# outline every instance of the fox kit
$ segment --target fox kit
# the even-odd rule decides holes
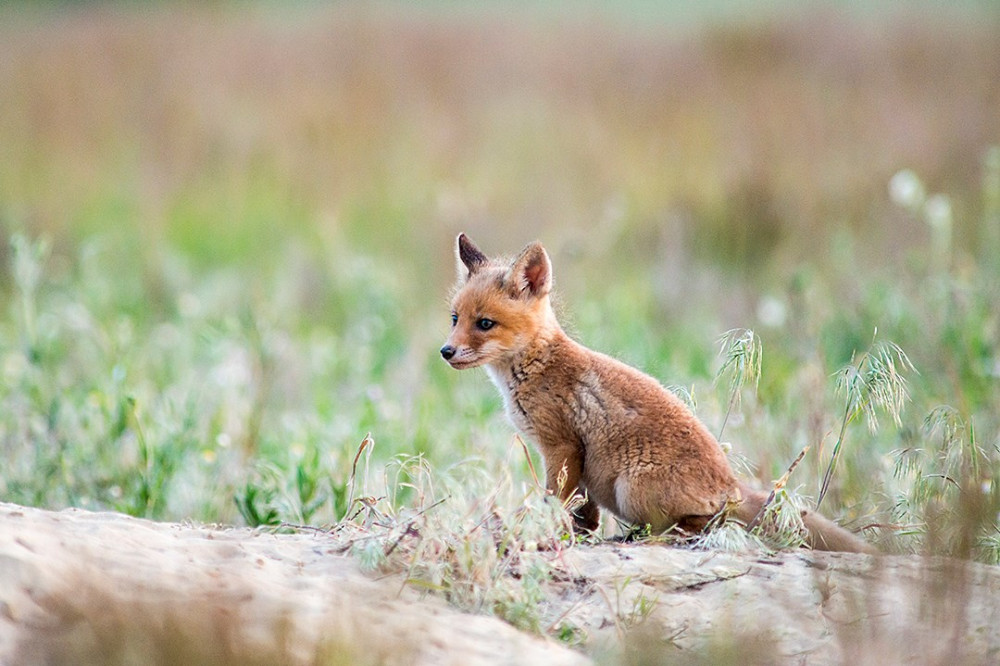
[[[507,415],[514,426],[539,447],[545,462],[547,488],[563,500],[580,493],[587,499],[573,516],[578,526],[590,530],[597,528],[600,506],[631,524],[649,525],[657,533],[675,526],[687,532],[701,532],[713,517],[726,510],[748,525],[764,505],[766,496],[737,480],[718,442],[680,399],[643,372],[572,341],[560,327],[549,301],[553,268],[541,243],[529,244],[514,261],[487,258],[463,233],[457,238],[458,284],[452,303],[452,331],[440,354],[456,370],[483,366],[503,397]],[[858,552],[877,552],[858,537],[814,512],[804,513],[808,544],[816,549]]]

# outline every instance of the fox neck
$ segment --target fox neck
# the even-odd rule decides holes
[[[559,324],[547,296],[544,296],[537,305],[537,310],[530,315],[535,324],[518,337],[513,348],[495,360],[485,365],[491,377],[498,373],[508,373],[513,369],[519,372],[527,368],[543,366],[548,362],[553,346],[567,338]]]
[[[557,363],[560,349],[571,343],[568,337],[562,330],[550,309],[546,308],[548,316],[541,326],[528,337],[518,349],[484,366],[487,374],[497,388],[503,399],[506,415],[515,427],[530,438],[535,438],[534,428],[528,413],[522,406],[518,396],[521,386],[532,378],[541,375],[553,363]]]

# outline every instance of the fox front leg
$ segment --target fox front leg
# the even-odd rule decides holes
[[[585,496],[585,489],[580,486],[582,474],[582,461],[579,455],[573,451],[574,455],[545,456],[546,468],[546,487],[551,492],[565,505],[575,495]],[[599,508],[593,500],[585,498],[583,504],[574,507],[572,512],[575,528],[593,532],[599,527]]]

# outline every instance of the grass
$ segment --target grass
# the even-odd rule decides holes
[[[0,146],[0,275],[0,499],[36,506],[111,509],[151,518],[334,528],[369,566],[405,569],[407,584],[443,595],[463,609],[501,614],[517,626],[579,642],[579,631],[544,614],[535,584],[546,575],[525,553],[573,546],[563,510],[536,489],[531,465],[500,414],[500,401],[482,374],[451,372],[436,356],[447,331],[453,234],[465,229],[488,251],[511,252],[538,237],[552,253],[563,321],[582,342],[641,367],[682,393],[713,432],[723,433],[764,489],[783,476],[800,450],[810,450],[774,495],[772,518],[815,497],[825,512],[893,551],[945,554],[999,562],[1000,447],[1000,146],[1000,19],[993,13],[853,15],[824,6],[767,22],[709,21],[674,30],[660,22],[547,12],[509,16],[488,8],[449,13],[357,4],[292,12],[166,6],[0,10]],[[739,538],[722,531],[704,546],[726,546]],[[643,618],[649,599],[625,616]],[[722,357],[712,341],[727,330]]]
[[[722,441],[725,427],[733,408],[740,404],[742,390],[745,384],[752,382],[755,390],[758,386],[761,371],[762,353],[762,344],[750,329],[728,331],[720,340],[722,346],[720,354],[725,359],[717,374],[717,379],[727,374],[731,374],[729,382],[730,396],[723,421],[716,438]]]

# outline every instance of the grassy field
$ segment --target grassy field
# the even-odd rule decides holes
[[[945,553],[997,563],[1000,440],[1000,14],[971,3],[960,10],[846,11],[819,4],[753,18],[727,12],[675,21],[668,10],[583,14],[552,3],[544,12],[460,3],[426,9],[366,4],[238,7],[134,4],[0,9],[0,452],[0,500],[39,506],[105,508],[161,519],[329,525],[345,519],[399,525],[423,515],[460,541],[483,516],[496,514],[527,543],[559,533],[560,517],[535,488],[525,453],[500,415],[500,400],[481,372],[451,372],[436,355],[448,329],[454,235],[465,230],[486,250],[509,254],[537,237],[552,254],[565,325],[584,343],[632,362],[691,399],[702,419],[752,465],[744,471],[767,487],[809,446],[787,487],[813,502],[836,456],[822,510],[891,551]],[[455,591],[489,543],[465,541],[467,567],[424,576]],[[748,367],[743,333],[718,341],[731,329],[751,329],[763,352],[758,381]],[[531,607],[530,590],[501,603],[506,618]],[[372,541],[361,557],[385,558],[385,542]]]

